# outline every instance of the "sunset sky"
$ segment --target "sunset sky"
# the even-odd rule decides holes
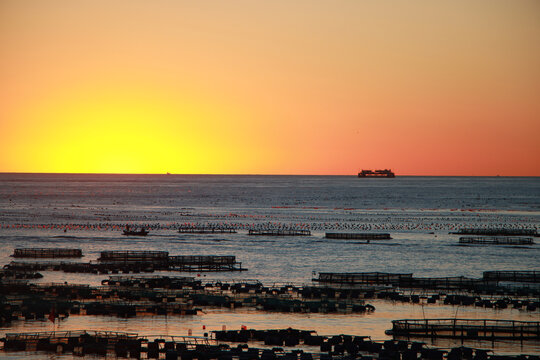
[[[398,175],[516,175],[540,176],[540,0],[417,1],[329,0],[238,1],[124,0],[0,0],[0,172],[184,173],[241,174],[353,174],[363,168],[393,168]]]

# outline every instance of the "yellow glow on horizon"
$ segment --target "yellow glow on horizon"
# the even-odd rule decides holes
[[[202,102],[184,95],[179,102],[165,101],[163,96],[156,91],[105,86],[98,86],[93,89],[80,90],[53,100],[46,99],[20,115],[25,119],[15,131],[19,138],[32,139],[32,143],[24,143],[18,149],[19,156],[24,157],[26,164],[37,172],[102,173],[204,173],[217,168],[227,172],[231,170],[223,165],[223,157],[230,156],[239,151],[238,145],[227,140],[234,136],[234,130],[225,126],[233,118],[237,120],[245,115],[222,104],[213,103],[208,99]],[[30,128],[23,126],[25,122],[39,125]]]

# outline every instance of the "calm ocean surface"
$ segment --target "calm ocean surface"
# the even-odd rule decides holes
[[[103,250],[167,250],[172,255],[234,255],[248,271],[240,273],[201,273],[202,279],[258,279],[265,283],[309,283],[315,272],[357,272],[361,271],[412,272],[416,276],[463,276],[480,277],[485,270],[540,270],[540,246],[524,247],[492,246],[455,246],[459,237],[448,232],[463,227],[540,228],[540,178],[474,177],[398,177],[394,179],[360,179],[353,176],[249,176],[0,174],[0,264],[12,262],[11,256],[15,247],[78,247],[86,254],[82,261],[95,260]],[[499,310],[439,305],[425,306],[374,300],[375,312],[369,315],[273,314],[252,310],[232,310],[215,309],[194,317],[151,316],[128,319],[100,316],[72,316],[57,325],[57,329],[91,329],[133,331],[143,335],[186,335],[189,328],[195,335],[202,334],[202,324],[210,330],[238,328],[242,325],[258,329],[291,327],[316,330],[321,334],[342,334],[370,335],[375,339],[385,339],[384,330],[391,328],[391,320],[400,318],[449,317],[514,319],[540,321],[540,311],[529,312],[512,309]],[[365,244],[324,238],[325,231],[372,231],[389,232],[394,240]],[[251,237],[246,234],[249,227],[290,226],[311,229],[312,237]],[[233,225],[239,229],[238,234],[202,235],[178,234],[173,228],[184,223]],[[40,282],[67,282],[99,285],[106,276],[46,272]],[[40,321],[19,321],[6,328],[0,328],[0,335],[7,332],[52,330],[52,323]],[[127,238],[121,235],[121,229],[126,223],[152,225],[151,234],[144,238]],[[495,346],[499,352],[540,353],[539,343],[519,345],[502,343]]]

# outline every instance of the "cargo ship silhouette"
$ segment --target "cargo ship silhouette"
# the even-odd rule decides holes
[[[394,172],[393,172],[389,169],[386,169],[382,170],[362,170],[358,173],[358,177],[362,178],[367,177],[379,177],[394,178],[395,176]]]

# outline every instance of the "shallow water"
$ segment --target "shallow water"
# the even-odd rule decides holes
[[[83,261],[96,260],[102,250],[166,250],[172,255],[235,255],[247,272],[200,274],[202,280],[219,279],[257,279],[266,283],[309,283],[316,272],[350,272],[355,271],[410,272],[417,276],[460,276],[481,277],[486,270],[540,270],[540,246],[517,247],[503,246],[456,246],[459,237],[448,232],[465,226],[484,227],[540,228],[540,178],[446,178],[400,177],[393,179],[359,179],[354,177],[278,176],[42,175],[0,174],[0,263],[5,264],[13,260],[10,256],[16,247],[74,247],[83,249]],[[186,335],[189,328],[196,335],[202,335],[202,324],[209,330],[221,329],[222,324],[233,330],[243,325],[257,329],[294,327],[315,330],[322,334],[341,334],[371,335],[374,339],[384,339],[393,319],[443,317],[486,318],[540,321],[540,312],[432,305],[424,306],[373,300],[376,310],[373,314],[361,315],[283,314],[241,309],[235,310],[214,309],[197,316],[181,317],[146,316],[129,319],[94,316],[72,316],[56,325],[58,329],[95,329],[137,332],[142,335]],[[394,239],[366,244],[351,241],[324,239],[325,230],[390,232]],[[236,234],[203,235],[179,234],[172,229],[182,223],[214,223],[236,226],[240,231]],[[245,228],[270,226],[296,226],[311,229],[313,235],[305,237],[283,237],[249,236]],[[106,275],[68,274],[60,272],[42,272],[46,276],[37,282],[60,282],[100,284]],[[520,344],[503,342],[495,344],[479,344],[486,348],[496,347],[497,352],[540,353],[540,343]],[[0,333],[24,331],[50,331],[53,323],[36,321],[21,321],[0,329]],[[153,225],[150,235],[144,238],[128,238],[121,235],[121,227],[127,223]]]

